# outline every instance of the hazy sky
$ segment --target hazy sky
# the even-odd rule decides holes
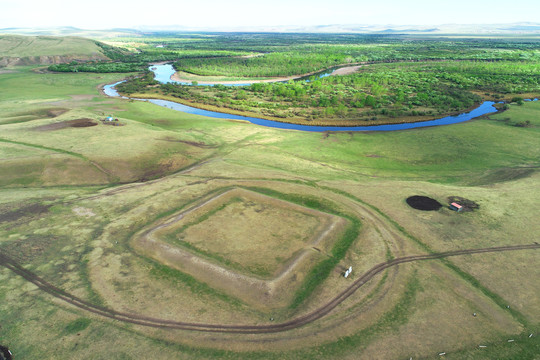
[[[434,25],[445,24],[478,24],[524,22],[540,22],[540,0],[521,0],[514,3],[506,0],[367,0],[271,0],[262,2],[255,0],[160,0],[156,1],[142,0],[121,1],[115,0],[68,1],[62,0],[0,0],[0,28],[15,27],[34,27],[71,26],[87,29],[102,29],[115,27],[162,26],[174,25],[196,27],[296,25],[357,24]]]

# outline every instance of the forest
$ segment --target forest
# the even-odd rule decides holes
[[[128,82],[118,86],[119,90],[127,95],[150,93],[189,102],[201,107],[210,106],[275,120],[321,124],[360,124],[387,121],[417,121],[466,110],[485,100],[496,101],[538,95],[540,88],[540,42],[530,39],[451,39],[392,35],[308,34],[210,34],[189,35],[160,33],[139,39],[117,39],[116,46],[100,44],[111,62],[61,64],[48,67],[52,71],[144,73],[151,62],[171,62],[177,71],[204,79],[204,77],[244,80],[253,84],[246,86],[201,86],[174,84],[156,84],[151,74],[132,76]],[[346,75],[318,77],[317,72],[346,65],[360,65],[357,71]],[[307,75],[304,79],[296,81],[257,83],[256,80]]]

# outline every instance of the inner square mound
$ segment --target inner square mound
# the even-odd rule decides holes
[[[241,188],[233,188],[204,198],[198,203],[150,226],[133,239],[135,250],[160,262],[191,275],[197,279],[237,297],[246,302],[264,308],[272,308],[286,306],[312,266],[326,257],[334,242],[343,231],[347,223],[344,218]]]

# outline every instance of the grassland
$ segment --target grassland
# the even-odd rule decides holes
[[[203,215],[191,220],[183,220],[180,228],[176,227],[175,231],[164,235],[169,242],[186,246],[202,254],[208,254],[212,257],[222,260],[226,265],[241,264],[253,273],[265,276],[273,274],[280,263],[305,246],[320,222],[310,213],[305,214],[290,206],[278,207],[271,203],[250,198],[248,192],[246,196],[233,198],[211,210],[204,211]],[[253,236],[253,228],[258,235]]]
[[[327,278],[331,269],[343,258],[352,241],[349,232],[358,230],[358,226],[350,226],[342,217],[320,211],[320,207],[306,207],[292,200],[285,201],[240,188],[219,189],[214,190],[200,202],[155,223],[135,236],[131,246],[142,256],[148,257],[182,271],[255,307],[275,311],[296,307],[312,293],[316,286]]]
[[[76,37],[31,36],[5,35],[0,36],[0,49],[2,56],[10,57],[47,56],[56,55],[60,56],[65,55],[102,55],[101,48],[97,46],[95,41],[89,39]]]
[[[375,265],[402,256],[514,244],[528,244],[538,240],[539,167],[539,103],[512,104],[505,112],[457,125],[387,133],[308,133],[265,128],[243,123],[184,114],[143,102],[107,98],[99,94],[98,85],[122,79],[119,74],[38,74],[30,67],[18,67],[0,75],[0,249],[52,284],[95,304],[126,312],[170,320],[214,324],[276,324],[304,315],[326,303]],[[538,355],[540,322],[538,276],[538,249],[508,253],[479,254],[402,264],[377,275],[326,316],[302,327],[275,334],[222,334],[152,328],[105,319],[51,297],[4,267],[0,268],[0,342],[21,359],[53,359],[136,358],[146,353],[157,359],[372,359],[435,358],[444,351],[450,359],[535,359]],[[235,187],[257,190],[273,199],[356,219],[359,225],[344,237],[346,245],[314,253],[329,260],[320,270],[326,277],[307,284],[295,307],[260,308],[197,277],[135,252],[131,243],[138,233],[194,205],[220,189]],[[445,204],[449,196],[460,196],[476,201],[481,207],[474,212],[458,214],[444,207],[436,212],[420,212],[409,207],[404,200],[414,194],[430,196]],[[234,230],[247,233],[243,241],[258,252],[258,244],[247,241],[254,228],[232,213],[240,203],[230,204],[198,224],[184,229],[210,237],[210,224],[225,223],[215,231],[225,231],[228,217]],[[84,118],[100,123],[96,126],[43,131],[43,126]],[[99,121],[111,114],[126,126],[105,126]],[[250,267],[250,256],[234,254],[234,261]],[[309,268],[300,268],[294,273],[301,279],[309,278]],[[352,277],[346,280],[340,274],[352,265]],[[295,229],[288,226],[279,236],[293,236]],[[222,251],[219,244],[208,242],[210,252]],[[211,212],[206,208],[194,221]],[[529,121],[526,127],[514,125]]]
[[[15,65],[48,64],[54,64],[64,62],[68,62],[76,60],[80,61],[99,60],[109,60],[103,53],[103,49],[97,45],[96,41],[84,38],[76,37],[33,36],[7,35],[0,35],[0,67]]]

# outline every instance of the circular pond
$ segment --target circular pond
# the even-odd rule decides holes
[[[413,208],[418,210],[427,211],[432,211],[439,210],[443,205],[436,200],[425,196],[414,195],[406,199],[407,204]]]

